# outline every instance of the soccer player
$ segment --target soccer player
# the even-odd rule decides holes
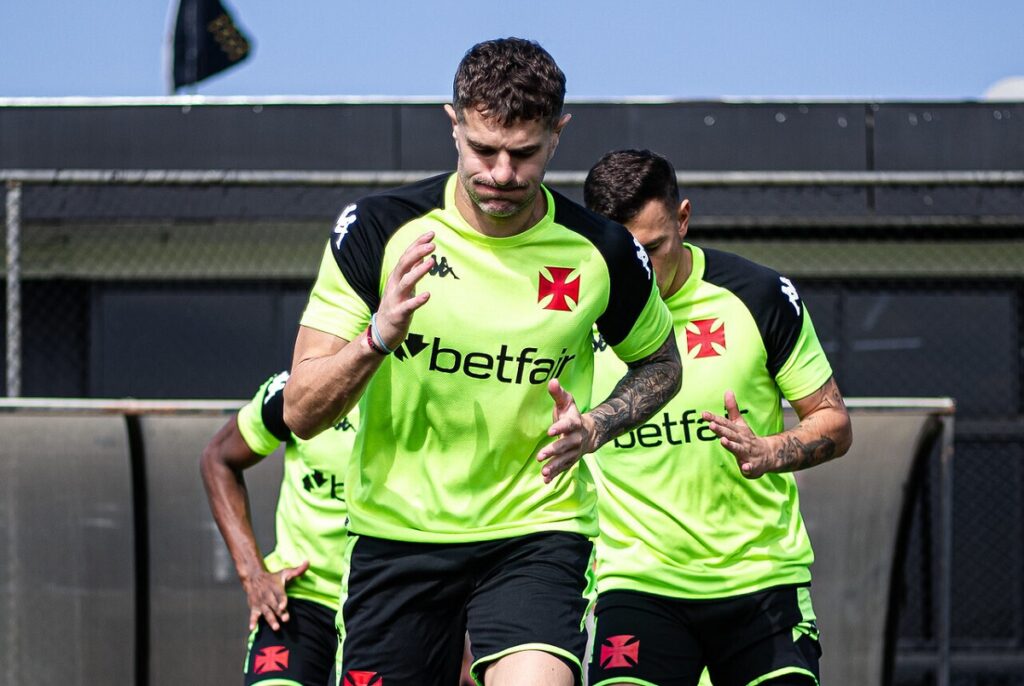
[[[326,431],[308,442],[294,436],[283,422],[283,392],[289,373],[279,372],[262,385],[253,398],[215,434],[201,456],[201,472],[214,518],[228,547],[247,597],[249,608],[249,647],[244,668],[246,685],[327,686],[338,648],[335,623],[341,587],[341,561],[347,537],[344,472],[353,444],[358,416],[356,408]],[[282,441],[285,445],[284,470],[276,512],[276,549],[265,558],[261,556],[252,527],[243,472],[274,451]]]
[[[350,537],[340,628],[343,684],[452,684],[457,677],[466,626],[472,639],[475,678],[488,686],[565,686],[581,680],[587,639],[583,621],[592,598],[591,537],[598,532],[592,479],[579,458],[652,415],[678,388],[681,370],[669,313],[659,296],[646,254],[626,230],[542,186],[543,174],[570,116],[562,114],[566,78],[548,53],[535,42],[510,37],[481,43],[468,50],[456,72],[453,103],[446,108],[458,157],[457,171],[360,200],[343,210],[331,236],[296,341],[292,375],[285,389],[285,419],[298,435],[311,436],[360,403],[362,421],[347,475]],[[608,400],[590,408],[593,355],[590,329],[595,323],[628,370]]]
[[[586,206],[625,224],[650,255],[659,289],[671,312],[687,375],[681,390],[653,419],[609,443],[588,459],[596,465],[601,533],[598,543],[598,600],[594,659],[590,669],[590,685],[633,684],[685,686],[696,684],[705,665],[715,686],[817,685],[820,648],[809,592],[813,554],[800,514],[794,472],[842,456],[852,443],[848,413],[802,300],[790,279],[741,257],[684,242],[691,212],[689,200],[681,200],[674,169],[667,159],[648,151],[626,150],[607,154],[589,171],[584,190]],[[608,354],[596,354],[596,394],[615,381],[619,363]],[[783,431],[782,396],[790,402],[800,419],[797,427]]]

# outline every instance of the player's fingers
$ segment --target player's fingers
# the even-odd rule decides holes
[[[431,241],[433,237],[433,232],[428,232],[418,237],[403,253],[396,264],[393,272],[400,276],[405,274],[422,262],[425,257],[433,252],[436,246]]]
[[[249,621],[249,628],[250,632],[254,630],[257,626],[260,615],[261,617],[261,612],[259,608],[250,608]]]
[[[580,416],[575,413],[564,415],[557,418],[548,429],[548,436],[566,435],[578,432],[582,426],[582,421]]]
[[[733,421],[741,419],[741,414],[739,410],[735,395],[733,391],[729,390],[724,393],[724,403],[727,416]]]
[[[744,460],[746,459],[746,453],[734,442],[729,440],[728,438],[723,437],[718,440],[721,446],[735,457],[739,465],[742,465]]]
[[[411,318],[413,312],[425,303],[429,296],[428,290],[420,293],[412,292],[404,294],[394,307],[394,315],[397,320],[405,321]]]
[[[565,456],[572,456],[578,454],[582,441],[579,435],[574,433],[563,436],[540,450],[537,457],[538,461],[552,460],[556,461]]]
[[[733,451],[739,449],[743,443],[743,438],[742,434],[732,427],[727,425],[715,423],[711,423],[708,428],[723,441],[729,442],[728,448]]]
[[[577,455],[569,455],[561,456],[546,463],[542,469],[542,475],[545,483],[550,483],[555,477],[571,468],[579,459]]]
[[[737,427],[729,420],[723,417],[712,415],[706,419],[709,429],[718,434],[721,429],[735,431]]]
[[[702,419],[707,422],[711,422],[722,423],[728,421],[726,418],[712,413],[708,411],[703,411],[701,414]]]
[[[571,393],[562,387],[559,380],[556,378],[548,381],[548,391],[554,401],[559,409],[564,410],[574,403],[574,399]]]
[[[399,259],[400,264],[404,260],[413,261],[420,258],[412,256],[422,255],[425,249],[429,255],[429,251],[434,247],[432,243],[435,233],[434,231],[427,231],[415,238],[407,247],[403,252]]]
[[[265,606],[262,610],[262,615],[264,619],[273,631],[279,631],[280,627],[277,616],[270,606]]]
[[[309,560],[305,560],[298,565],[284,570],[286,573],[286,581],[289,581],[302,575],[309,569]]]
[[[411,266],[411,268],[400,276],[398,283],[400,293],[411,297],[417,284],[435,265],[433,258],[427,258]]]

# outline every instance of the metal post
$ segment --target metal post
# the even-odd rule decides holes
[[[21,325],[20,272],[21,182],[10,179],[7,184],[6,205],[6,347],[6,384],[8,397],[19,397],[21,393]]]
[[[936,639],[938,655],[936,686],[949,686],[951,682],[951,646],[953,527],[953,496],[954,416],[949,415],[941,417],[942,425],[940,468],[940,499],[939,568]]]

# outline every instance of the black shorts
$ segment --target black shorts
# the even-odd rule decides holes
[[[686,600],[631,591],[614,590],[600,594],[597,605],[595,647],[589,671],[590,686],[625,682],[656,686],[697,686],[703,668],[707,667],[714,686],[743,686],[786,674],[795,683],[818,684],[819,680],[818,660],[821,654],[808,588],[804,586],[781,586],[735,597],[710,600]]]
[[[429,544],[392,541],[355,535],[348,546],[349,572],[339,624],[342,685],[379,682],[391,686],[452,686],[458,683],[467,627],[472,640],[473,676],[480,684],[487,666],[506,655],[524,650],[543,650],[566,662],[581,684],[587,639],[584,621],[593,598],[592,541],[579,534],[552,532],[494,541],[457,544]]]
[[[334,686],[330,675],[335,663],[338,642],[335,624],[335,610],[319,603],[298,598],[288,598],[289,621],[282,622],[277,632],[272,631],[264,618],[260,618],[257,627],[250,635],[244,670],[245,674],[244,686]]]

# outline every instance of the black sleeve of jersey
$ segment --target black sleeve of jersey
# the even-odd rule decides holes
[[[354,204],[346,206],[339,217],[330,238],[333,255],[338,266],[348,282],[373,313],[379,308],[381,270],[385,247],[393,234],[406,223],[443,205],[445,183],[450,175],[444,174],[396,189],[365,197]]]
[[[799,338],[804,323],[804,305],[790,281],[773,270],[736,255],[712,249],[704,249],[706,263],[704,280],[734,293],[746,306],[755,320],[767,352],[767,369],[772,378],[776,376],[791,354]]]
[[[273,376],[266,386],[265,394],[261,400],[261,418],[264,425],[274,437],[283,442],[287,442],[291,437],[291,432],[284,420],[284,403],[283,392],[284,384],[278,381],[284,375],[287,379],[287,372],[280,372]]]
[[[635,242],[626,228],[595,213],[552,191],[556,202],[555,221],[587,238],[598,249],[608,266],[610,277],[610,290],[608,306],[596,322],[601,335],[608,345],[616,346],[627,337],[646,306],[652,288],[653,274],[646,252]]]

